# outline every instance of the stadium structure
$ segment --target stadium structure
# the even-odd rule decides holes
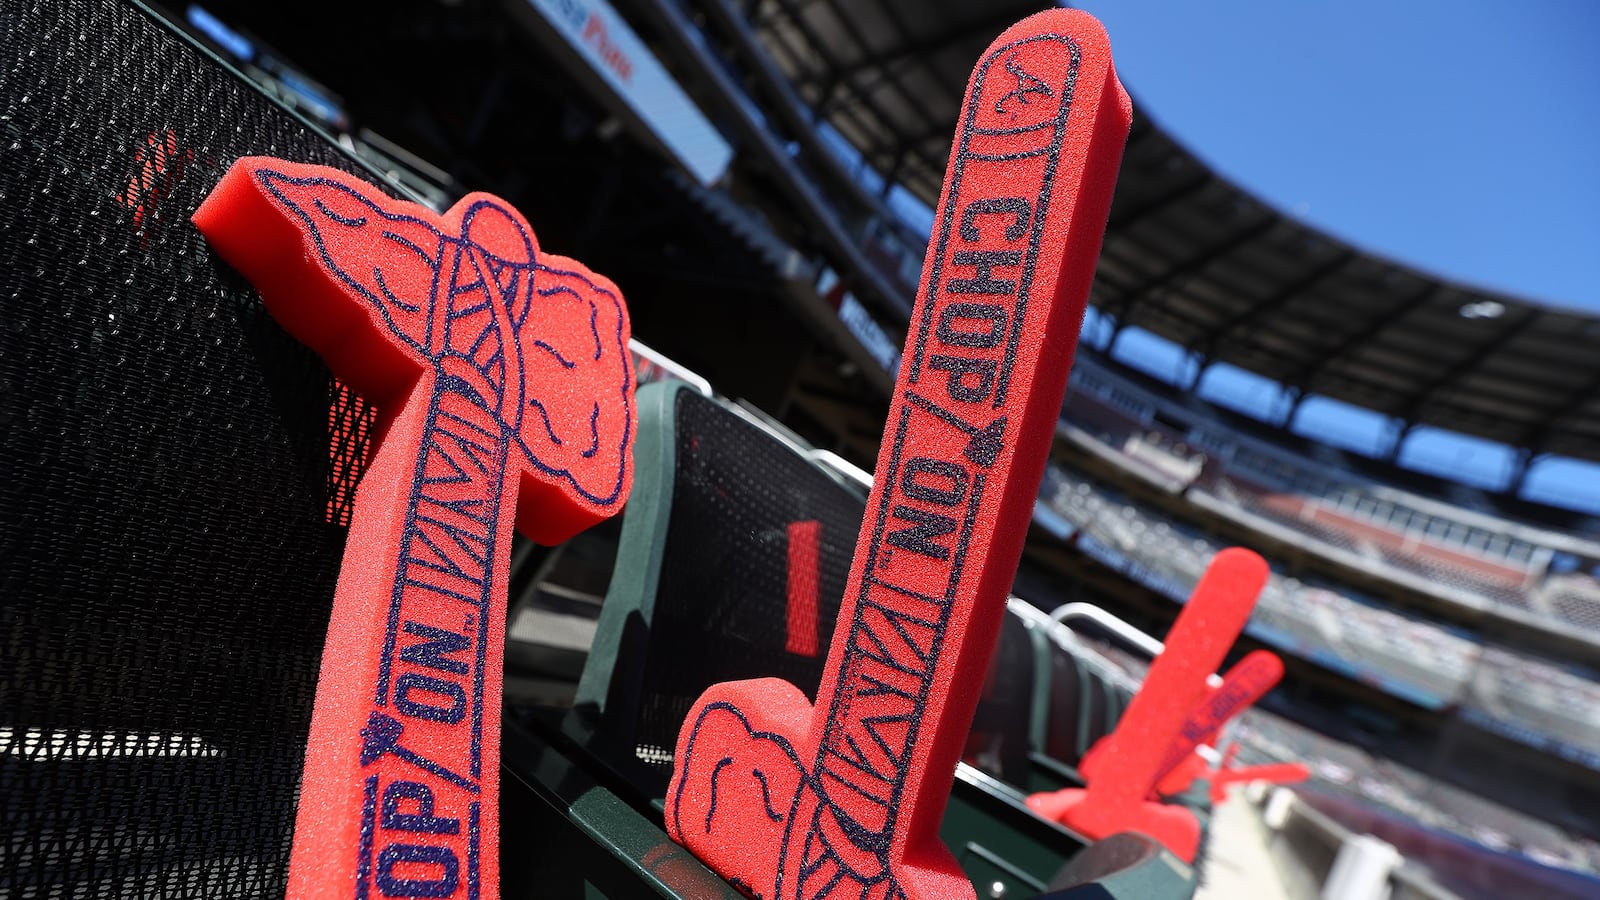
[[[1015,591],[1016,620],[1053,634],[1052,609],[1089,602],[1156,636],[1165,632],[1211,556],[1228,544],[1257,548],[1274,571],[1238,652],[1264,646],[1284,657],[1289,677],[1231,733],[1242,761],[1307,760],[1315,776],[1297,795],[1302,818],[1330,831],[1377,834],[1407,854],[1397,896],[1512,896],[1519,885],[1583,897],[1600,879],[1600,518],[1524,490],[1551,460],[1600,461],[1600,319],[1445,280],[1340,241],[1272,208],[1208,168],[1137,105],[1138,72],[1126,72],[1138,109],[1095,278],[1090,313]],[[411,197],[441,210],[467,190],[491,190],[519,206],[547,246],[605,272],[627,292],[643,380],[682,380],[735,418],[706,432],[749,430],[816,463],[845,498],[872,467],[967,74],[993,36],[1039,4],[818,0],[490,0],[250,4],[213,2],[150,11],[119,6],[114,32],[166,19]],[[553,552],[518,547],[507,658],[508,718],[558,746],[590,740],[538,712],[604,694],[585,666],[618,587],[608,579],[622,539],[611,525]],[[1072,701],[1029,729],[999,670],[978,721],[996,740],[973,740],[964,791],[988,777],[1035,789],[1042,755],[1069,769],[1125,705],[1145,665],[1114,630],[1076,624],[1051,662],[1073,678]],[[149,106],[126,114],[144,131],[120,138],[119,205],[156,247],[175,246],[173,197],[193,197],[216,149]],[[327,513],[315,558],[332,562],[370,436],[371,411],[336,383],[298,416],[290,441],[333,440],[326,468],[305,475]],[[1503,446],[1507,469],[1496,483],[1403,465],[1417,433],[1448,431]],[[638,728],[601,780],[649,780],[666,763],[684,706],[643,699]],[[21,74],[5,93],[10,195],[51,176],[29,131]],[[1379,423],[1357,448],[1312,438],[1294,425],[1305,408],[1331,402]],[[1276,847],[1284,866],[1311,880],[1328,875],[1331,853],[1304,823]],[[49,756],[64,728],[1,722],[0,749],[10,758]],[[36,395],[7,410],[13,461],[45,426]],[[1208,388],[1221,373],[1270,385],[1271,404],[1249,407]],[[72,2],[44,46],[68,47],[105,12]],[[182,105],[204,101],[143,67],[129,89]],[[1126,351],[1130,338],[1165,348],[1177,371],[1156,370]],[[37,819],[9,831],[12,849],[48,856]],[[227,749],[240,734],[174,726],[156,731]],[[26,794],[28,815],[43,818],[70,777]],[[559,875],[507,865],[508,887],[543,884]],[[304,624],[284,620],[260,632],[307,647]],[[848,559],[854,526],[823,536],[824,552]],[[260,667],[239,677],[251,692],[266,691],[271,674]],[[158,709],[178,687],[164,682],[139,700]],[[17,574],[5,590],[31,597],[46,589]],[[529,763],[531,751],[507,737],[507,766]],[[58,634],[24,614],[13,635]],[[849,523],[855,499],[814,514]],[[173,334],[209,327],[173,313]],[[18,539],[19,558],[56,545]],[[58,537],[93,526],[51,519]],[[740,515],[711,504],[704,521]],[[275,885],[269,864],[249,884]],[[228,539],[267,538],[255,525]],[[0,235],[24,241],[16,219]],[[257,804],[282,814],[282,797]]]

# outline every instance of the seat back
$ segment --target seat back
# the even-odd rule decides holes
[[[617,763],[650,798],[664,794],[679,729],[694,700],[714,682],[768,676],[787,679],[814,697],[829,646],[865,504],[864,496],[808,459],[799,449],[740,413],[675,381],[644,386],[639,393],[640,426],[635,453],[635,486],[623,522],[615,568],[577,695],[577,714],[590,719],[613,752],[632,757]]]
[[[1067,648],[1041,634],[1040,640],[1048,659],[1046,718],[1039,750],[1054,759],[1074,766],[1094,743],[1113,729],[1128,701],[1126,693],[1111,683]]]
[[[1045,638],[1049,663],[1049,688],[1048,723],[1043,750],[1048,757],[1074,765],[1083,753],[1080,735],[1083,724],[1083,710],[1087,704],[1088,687],[1092,677],[1082,662],[1055,642]]]
[[[1036,900],[1189,900],[1200,883],[1195,871],[1147,835],[1125,831],[1097,841],[1076,855],[1050,882],[1050,893],[1039,896]]]
[[[975,714],[963,757],[965,761],[1013,785],[1026,787],[1029,769],[1029,755],[1037,685],[1034,642],[1030,628],[1017,616],[1009,611],[1003,619],[998,643]]]
[[[0,896],[282,897],[304,746],[355,482],[364,464],[370,413],[335,384],[317,357],[273,322],[248,284],[213,256],[188,217],[235,158],[258,153],[331,166],[383,183],[333,143],[142,9],[131,4],[39,0],[0,9],[0,109],[0,296],[5,297],[0,335],[0,555]]]

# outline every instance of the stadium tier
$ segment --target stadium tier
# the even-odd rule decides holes
[[[1155,397],[1098,363],[1080,362],[1061,428],[1066,438],[1095,459],[1104,460],[1161,489],[1182,493],[1192,506],[1186,519],[1205,523],[1212,513],[1324,558],[1345,574],[1382,572],[1384,580],[1461,608],[1453,623],[1449,605],[1431,620],[1384,609],[1376,599],[1348,586],[1276,578],[1251,626],[1263,639],[1434,708],[1457,703],[1479,715],[1510,708],[1497,698],[1531,683],[1563,682],[1555,693],[1531,691],[1525,696],[1562,697],[1569,725],[1553,731],[1526,721],[1523,725],[1567,746],[1564,753],[1590,759],[1600,742],[1594,703],[1599,686],[1591,669],[1568,669],[1521,652],[1480,653],[1482,640],[1459,626],[1483,613],[1589,643],[1595,640],[1594,612],[1577,604],[1600,600],[1600,586],[1589,573],[1550,574],[1544,570],[1554,552],[1581,553],[1592,563],[1600,546],[1559,533],[1492,519],[1350,475],[1342,479],[1325,466],[1228,429],[1224,424]],[[1048,473],[1040,504],[1070,527],[1058,536],[1077,539],[1079,548],[1175,599],[1184,597],[1220,541],[1063,467]],[[1193,476],[1180,485],[1171,476],[1189,468]],[[1189,449],[1191,445],[1212,447],[1216,457]],[[1493,635],[1494,626],[1478,625],[1477,635]],[[1156,448],[1161,448],[1166,464],[1151,462]],[[1274,484],[1277,492],[1240,486]]]
[[[1439,621],[1403,614],[1347,587],[1274,576],[1247,630],[1267,643],[1432,710],[1458,705],[1463,713],[1496,722],[1543,745],[1562,745],[1559,752],[1594,766],[1600,762],[1593,749],[1600,740],[1600,685],[1592,671],[1563,667],[1548,660],[1494,648]],[[1051,468],[1040,503],[1071,526],[1065,534],[1083,553],[1176,601],[1186,597],[1206,563],[1224,544],[1197,529],[1177,522],[1065,468]],[[1540,714],[1530,714],[1530,704],[1543,704]]]

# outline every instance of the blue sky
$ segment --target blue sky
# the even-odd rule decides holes
[[[1216,169],[1285,212],[1360,246],[1446,277],[1556,305],[1600,311],[1600,46],[1600,3],[1583,0],[1507,2],[1416,0],[1297,0],[1202,3],[1144,0],[1080,0],[1074,4],[1099,16],[1108,29],[1122,79],[1142,109]]]
[[[1121,77],[1139,107],[1214,169],[1279,209],[1350,243],[1451,280],[1511,293],[1527,300],[1600,313],[1600,47],[1600,2],[1539,0],[1517,3],[1423,0],[1297,0],[1201,3],[1147,0],[1074,0],[1106,24]],[[1492,488],[1505,484],[1510,449],[1448,433],[1423,432],[1406,445],[1400,464]],[[1369,454],[1384,434],[1375,417],[1328,401],[1311,401],[1302,408],[1295,431]],[[1535,467],[1526,489],[1530,497],[1600,513],[1600,467],[1554,459]],[[1257,377],[1218,369],[1199,386],[1204,397],[1259,416],[1275,406],[1277,387]],[[1136,335],[1118,345],[1118,357],[1155,374],[1168,376],[1186,363],[1157,340]]]

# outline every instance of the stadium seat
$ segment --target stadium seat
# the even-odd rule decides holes
[[[649,799],[664,795],[679,729],[693,701],[710,685],[721,680],[767,676],[782,677],[813,694],[821,676],[865,503],[862,493],[809,460],[802,451],[750,418],[678,381],[647,385],[638,392],[639,430],[635,452],[635,487],[622,524],[615,566],[591,650],[579,683],[572,727],[592,733],[591,748]]]
[[[1193,870],[1168,852],[1157,842],[1142,834],[1127,832],[1105,838],[1079,854],[1060,871],[1049,885],[1049,893],[1040,896],[1037,900],[1136,900],[1163,895],[1170,890],[1174,871],[1179,873],[1191,892],[1196,884]]]
[[[1012,782],[1024,786],[1031,792],[1051,791],[1066,787],[1081,787],[1083,783],[1076,766],[1093,743],[1114,729],[1132,697],[1128,688],[1107,678],[1098,667],[1079,655],[1090,651],[1058,641],[1032,618],[1027,619],[1035,670],[1033,714],[1030,724],[1030,765],[1025,780]]]
[[[641,388],[634,492],[622,526],[617,561],[573,710],[555,727],[590,760],[627,783],[635,808],[652,806],[661,797],[671,773],[673,747],[689,704],[712,682],[777,675],[812,693],[820,679],[865,502],[860,490],[815,464],[781,436],[734,409],[675,383]],[[1017,782],[1015,786],[969,765],[960,767],[941,834],[973,879],[1027,896],[1042,890],[1062,863],[1086,845],[1081,838],[1028,812],[1022,793],[1036,670],[1026,626],[1009,615],[1001,633],[1003,645],[978,722],[973,759]],[[815,562],[791,545],[797,540],[818,550]],[[815,609],[796,608],[807,597],[814,597]],[[795,536],[819,528],[814,539]]]
[[[1114,725],[1114,711],[1111,687],[1101,679],[1091,678],[1086,682],[1083,701],[1079,707],[1079,724],[1076,734],[1078,744],[1076,755],[1080,758],[1099,740],[1111,731]]]
[[[1049,642],[1048,650],[1050,666],[1048,725],[1043,750],[1048,757],[1074,765],[1088,747],[1081,737],[1085,717],[1086,697],[1090,690],[1087,686],[1091,677],[1086,671],[1084,664],[1063,648],[1041,635],[1042,640]]]
[[[1003,619],[999,643],[975,715],[964,758],[967,762],[993,774],[1012,785],[1025,788],[1028,783],[1032,720],[1036,710],[1035,696],[1039,689],[1035,659],[1035,643],[1029,628],[1019,617],[1009,613]]]

